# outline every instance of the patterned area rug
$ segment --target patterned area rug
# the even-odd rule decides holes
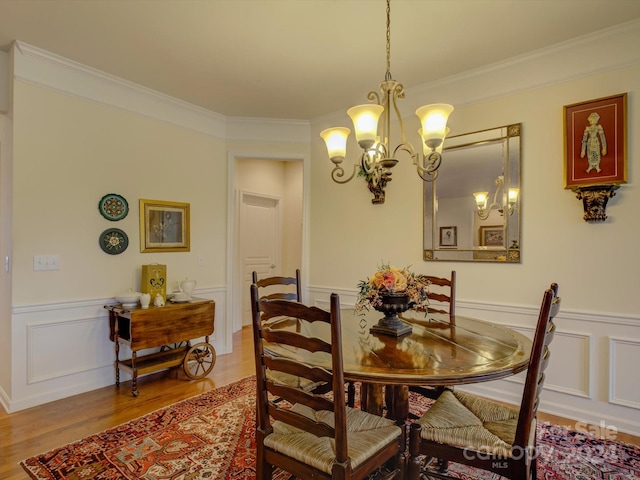
[[[149,414],[127,423],[23,461],[21,465],[33,479],[54,479],[77,480],[85,479],[208,480],[255,479],[255,377],[248,378],[197,396]],[[621,480],[640,479],[640,448],[608,440],[599,440],[592,436],[550,424],[540,424],[537,431],[539,449],[538,478],[548,480],[583,480],[600,479]],[[470,468],[452,466],[449,472],[462,479],[498,479]],[[411,396],[412,412],[420,415],[430,404],[418,396]],[[284,472],[276,472],[275,478],[279,480],[289,478]]]

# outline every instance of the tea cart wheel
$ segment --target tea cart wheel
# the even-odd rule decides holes
[[[201,342],[190,348],[186,354],[183,363],[184,372],[190,379],[199,379],[204,377],[210,373],[214,366],[216,361],[216,352],[212,345],[205,342]]]

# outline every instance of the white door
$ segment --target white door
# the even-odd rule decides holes
[[[243,326],[251,324],[251,313],[249,297],[249,289],[252,282],[252,272],[256,271],[259,278],[280,274],[280,254],[281,228],[279,210],[279,198],[262,196],[243,192],[241,196],[240,215],[240,232],[242,268],[243,275],[242,298]]]

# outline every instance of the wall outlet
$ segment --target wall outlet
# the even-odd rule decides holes
[[[60,255],[39,255],[33,257],[33,271],[55,271],[60,270]]]

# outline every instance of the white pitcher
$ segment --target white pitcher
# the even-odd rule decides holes
[[[141,308],[144,309],[148,309],[150,304],[151,296],[149,293],[144,293],[140,296],[140,300]]]

